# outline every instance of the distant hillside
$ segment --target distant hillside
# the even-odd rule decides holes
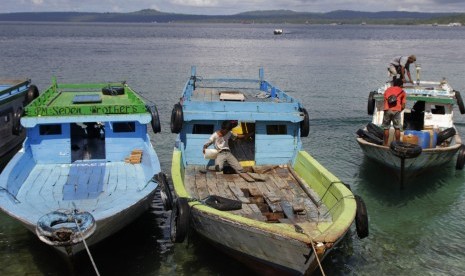
[[[128,13],[109,13],[71,12],[36,12],[6,13],[0,14],[0,21],[20,21],[65,22],[132,22],[136,23],[161,22],[198,22],[227,23],[295,23],[320,24],[334,23],[349,24],[359,24],[362,22],[369,24],[429,24],[433,23],[444,24],[452,22],[459,22],[465,25],[465,13],[431,13],[387,11],[379,12],[365,12],[341,10],[323,13],[298,12],[287,10],[252,11],[231,15],[192,15],[186,14],[166,13],[151,9],[146,9],[140,11]]]

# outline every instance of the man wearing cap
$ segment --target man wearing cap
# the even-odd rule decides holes
[[[406,72],[410,82],[410,83],[414,83],[412,80],[409,68],[410,64],[415,62],[416,61],[416,57],[415,55],[412,55],[408,56],[402,56],[394,58],[390,63],[388,67],[389,76],[392,77],[392,80],[396,79],[398,73],[399,75],[400,73],[400,77],[405,84],[406,80],[405,75]]]

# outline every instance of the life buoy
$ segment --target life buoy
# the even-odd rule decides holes
[[[448,128],[442,131],[437,134],[437,141],[436,145],[441,145],[444,141],[453,136],[457,133],[456,132],[455,128],[451,127],[452,128]]]
[[[13,135],[18,135],[22,132],[23,128],[21,124],[20,120],[23,114],[23,109],[22,107],[18,107],[18,109],[11,115],[13,116],[12,121],[12,131]]]
[[[370,92],[369,93],[367,107],[367,111],[368,115],[373,115],[375,105],[375,101],[374,96],[376,92],[377,91],[372,91]]]
[[[459,108],[459,110],[461,114],[465,114],[465,108],[464,103],[462,99],[461,95],[459,91],[453,91],[455,92],[455,96],[457,104]]]
[[[182,106],[180,103],[176,103],[173,108],[172,111],[170,124],[171,132],[174,133],[178,133],[181,131],[183,122],[183,111]]]
[[[39,96],[39,91],[36,85],[30,85],[28,89],[28,91],[26,95],[25,101],[25,105],[29,104],[30,103],[36,98]]]
[[[356,133],[359,137],[367,141],[368,142],[379,145],[381,145],[383,144],[383,140],[379,138],[375,135],[365,130],[361,129],[359,129]]]
[[[368,123],[366,127],[368,131],[369,132],[373,134],[380,139],[383,139],[384,135],[384,130],[382,128],[371,122],[369,123]]]
[[[95,232],[96,224],[94,217],[88,212],[83,212],[67,211],[63,212],[55,211],[42,216],[38,221],[36,227],[36,233],[40,240],[50,245],[57,246],[68,246],[77,244],[90,237]],[[78,225],[75,225],[77,221]]]
[[[300,123],[300,129],[301,131],[300,136],[303,137],[307,137],[309,134],[310,129],[310,125],[309,116],[307,110],[304,108],[302,107],[298,109],[303,113],[304,117],[302,121]]]
[[[356,195],[354,195],[356,203],[356,215],[355,219],[356,227],[356,231],[359,238],[362,239],[368,236],[369,235],[368,216],[366,206],[364,202],[360,196]]]
[[[124,87],[116,86],[108,86],[103,88],[102,89],[102,93],[105,95],[110,95],[114,96],[119,95],[123,95],[124,93]]]
[[[146,108],[147,110],[151,115],[151,123],[152,129],[154,133],[159,133],[161,130],[161,125],[160,123],[158,111],[155,105],[148,106],[147,104]]]
[[[173,209],[171,213],[170,226],[170,233],[171,241],[177,243],[182,243],[184,240],[187,234],[189,226],[190,214],[190,207],[186,198],[179,197],[173,204]]]
[[[414,158],[418,156],[422,153],[422,149],[421,146],[414,144],[397,141],[393,141],[390,146],[391,152],[396,156],[400,158]]]
[[[462,170],[465,164],[465,145],[461,145],[458,151],[458,154],[456,164],[456,169],[458,170]]]
[[[166,175],[162,172],[160,172],[157,176],[158,181],[160,186],[160,194],[164,207],[165,210],[172,210],[173,206],[173,198],[170,186],[169,185]]]

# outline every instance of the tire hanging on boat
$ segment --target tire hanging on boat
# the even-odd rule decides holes
[[[179,243],[183,242],[187,234],[189,228],[190,212],[190,207],[186,198],[181,197],[176,199],[173,205],[173,209],[171,213],[170,224],[170,237],[172,242]]]
[[[303,113],[304,117],[303,119],[300,123],[301,134],[299,135],[302,137],[308,137],[310,130],[310,125],[309,116],[307,111],[305,108],[301,107],[300,109],[299,107],[299,111]]]
[[[382,128],[371,122],[369,124],[368,122],[366,129],[367,127],[368,132],[372,133],[373,134],[379,138],[379,139],[383,139],[384,135],[384,130]]]
[[[361,239],[362,239],[368,236],[369,234],[368,216],[366,206],[364,202],[360,196],[356,195],[354,195],[356,203],[356,215],[355,219],[357,236]]]
[[[95,232],[96,224],[94,217],[88,212],[78,212],[74,211],[67,211],[63,212],[59,211],[55,211],[42,216],[38,221],[36,227],[36,233],[40,240],[52,246],[68,246],[77,244],[90,237]],[[76,220],[79,225],[79,228],[76,224]]]
[[[442,131],[437,134],[437,141],[436,145],[441,145],[444,141],[453,136],[457,133],[456,132],[455,128],[451,127]]]
[[[465,114],[465,106],[463,100],[459,91],[453,91],[455,92],[455,96],[459,110],[461,114]]]
[[[390,146],[390,149],[392,153],[396,156],[400,158],[404,158],[408,159],[410,158],[414,158],[418,156],[422,153],[422,149],[421,146],[415,144],[407,143],[399,141],[393,141]]]
[[[181,131],[183,122],[183,113],[182,106],[180,103],[176,103],[173,108],[172,111],[170,124],[171,132],[174,133],[178,133]]]
[[[18,107],[14,113],[11,115],[13,116],[12,121],[12,131],[13,135],[18,135],[22,132],[23,128],[21,124],[20,120],[23,114],[23,110],[22,107]]]
[[[356,133],[359,137],[370,143],[376,144],[379,145],[383,145],[383,140],[379,138],[374,134],[362,129],[359,129]]]
[[[151,126],[154,133],[158,133],[161,132],[161,125],[160,123],[158,111],[155,105],[150,105],[152,106],[146,105],[147,112],[148,111],[151,115]]]
[[[26,95],[25,101],[25,105],[29,104],[30,103],[36,98],[39,96],[39,91],[36,85],[30,85],[28,89],[28,91]]]
[[[367,111],[368,115],[373,115],[375,105],[375,101],[374,96],[376,92],[377,91],[372,91],[369,93],[367,107]]]
[[[458,170],[462,170],[465,164],[465,145],[461,145],[458,151],[458,154],[456,164],[456,169]]]
[[[162,172],[160,172],[157,176],[158,182],[160,186],[160,194],[163,204],[165,211],[172,210],[173,206],[173,198],[170,186],[169,185],[166,175]]]

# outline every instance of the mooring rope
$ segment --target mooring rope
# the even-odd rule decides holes
[[[77,227],[83,243],[88,254],[92,264],[97,276],[100,276],[100,274],[89,249],[86,242],[81,230],[79,226],[79,224],[75,216],[74,215],[77,211],[77,209],[75,203],[73,202],[74,207],[73,218]]]
[[[318,256],[314,243],[312,238],[311,243],[312,247],[315,254],[315,257],[319,266],[321,272],[323,276],[326,276],[320,261]]]

